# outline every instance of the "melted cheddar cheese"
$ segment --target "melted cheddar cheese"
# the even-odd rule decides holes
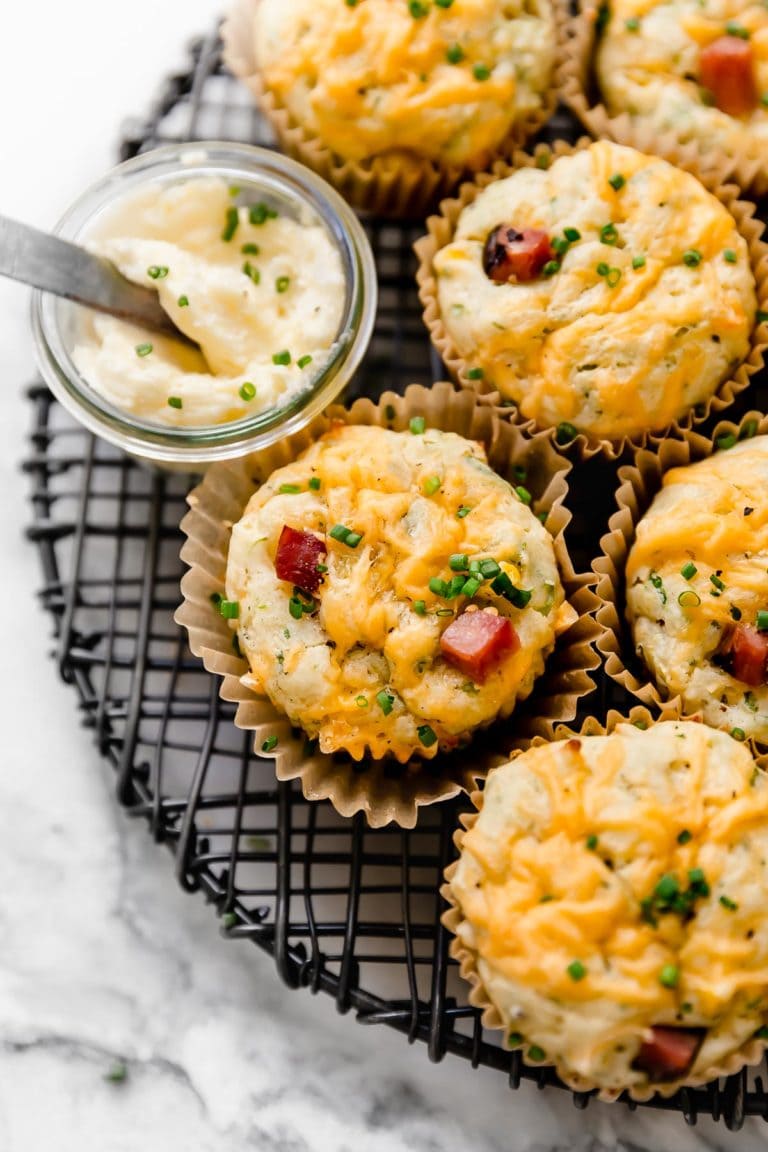
[[[374,427],[338,426],[311,446],[299,459],[276,472],[252,497],[241,520],[233,527],[226,579],[227,598],[239,601],[238,640],[251,668],[244,683],[267,696],[328,753],[343,749],[359,760],[368,748],[375,758],[390,753],[403,762],[416,752],[427,758],[462,741],[475,728],[510,713],[516,701],[529,694],[559,631],[571,623],[575,614],[565,601],[550,536],[515,490],[488,467],[482,447],[449,432],[398,433]],[[507,653],[481,685],[443,660],[439,648],[441,633],[461,611],[474,606],[509,616],[521,643],[517,651]],[[320,535],[325,540],[327,572],[315,595],[313,610],[294,620],[290,612],[293,588],[275,575],[275,554],[283,526]],[[494,558],[517,587],[532,591],[528,605],[519,610],[484,581],[471,602],[461,595],[452,599],[430,590],[430,578],[450,580],[449,558],[458,553],[473,559]],[[330,535],[339,524],[362,536],[353,548]]]
[[[768,879],[768,781],[742,745],[715,730],[690,722],[666,722],[644,731],[623,723],[611,735],[562,741],[535,748],[490,774],[477,823],[464,835],[459,866],[450,887],[463,916],[458,938],[476,955],[478,972],[515,1043],[525,1045],[531,1059],[551,1061],[575,1085],[596,1085],[608,1093],[648,1083],[648,1076],[632,1064],[654,1024],[708,1029],[690,1074],[695,1075],[721,1063],[748,1042],[762,1024],[768,1003],[768,922],[764,915],[764,895]],[[656,889],[662,877],[674,877],[681,891],[695,890],[679,911],[664,910]]]
[[[673,133],[682,140],[696,140],[708,151],[719,150],[736,155],[768,143],[768,108],[759,100],[750,114],[736,118],[719,109],[698,82],[700,51],[727,33],[729,26],[740,30],[749,37],[752,48],[755,85],[758,95],[768,92],[768,11],[763,4],[740,0],[611,0],[609,19],[597,50],[596,67],[603,95],[611,114],[627,113],[660,133]]]
[[[445,8],[429,2],[415,15],[406,0],[363,0],[352,7],[339,0],[257,0],[254,21],[254,53],[265,85],[298,122],[343,159],[359,161],[394,153],[411,152],[447,166],[484,168],[518,122],[539,109],[553,72],[556,38],[551,0],[463,0]]]
[[[738,620],[754,626],[759,611],[768,607],[768,437],[762,436],[744,441],[695,464],[670,470],[664,477],[662,489],[639,524],[626,567],[627,613],[636,646],[664,694],[681,695],[689,712],[701,710],[707,723],[739,731],[767,743],[768,739],[768,686],[750,687],[735,678],[716,658],[726,633]],[[686,580],[681,570],[692,563],[697,573]]]
[[[692,176],[661,160],[603,140],[586,149],[555,161],[548,170],[527,167],[487,186],[460,215],[453,240],[434,257],[441,317],[459,353],[527,417],[546,427],[568,422],[591,438],[613,440],[665,427],[711,395],[747,353],[756,310],[755,287],[746,244],[725,207]],[[567,248],[555,273],[524,282],[493,283],[483,268],[483,251],[488,235],[501,224],[542,230]],[[579,237],[566,244],[566,231]]]

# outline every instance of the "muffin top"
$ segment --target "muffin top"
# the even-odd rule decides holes
[[[711,395],[747,353],[756,310],[755,286],[747,246],[727,209],[692,176],[661,160],[606,141],[555,160],[548,169],[526,167],[486,186],[460,214],[453,239],[434,258],[440,314],[450,338],[474,375],[480,375],[540,426],[568,425],[594,439],[614,440],[665,427]]]
[[[768,1004],[768,922],[763,908],[768,869],[768,781],[744,747],[725,734],[693,722],[664,722],[645,730],[623,722],[611,735],[569,739],[532,749],[489,775],[476,824],[464,835],[461,855],[451,888],[464,919],[458,930],[460,940],[476,953],[478,972],[515,1045],[526,1045],[529,1060],[552,1062],[574,1086],[596,1085],[607,1092],[697,1078],[726,1062],[761,1029]]]
[[[664,476],[662,489],[638,525],[626,567],[627,611],[637,648],[664,692],[682,695],[688,710],[701,710],[707,722],[768,743],[768,508],[765,497],[768,486],[768,436],[756,436],[691,465],[672,469]]]
[[[555,55],[555,24],[550,0],[469,0],[415,3],[404,0],[360,0],[352,5],[339,0],[258,0],[255,17],[255,57],[265,85],[298,122],[344,160],[362,161],[391,153],[411,152],[448,167],[484,167],[520,121],[538,110],[551,79]]]
[[[294,462],[279,470],[255,493],[232,533],[226,581],[227,600],[237,603],[239,642],[252,670],[245,680],[319,741],[322,752],[345,750],[358,760],[368,748],[375,758],[391,753],[403,762],[415,753],[430,759],[441,748],[451,749],[474,728],[510,712],[516,700],[528,695],[558,632],[575,616],[565,600],[550,536],[529,507],[530,496],[522,485],[515,490],[488,467],[482,447],[455,434],[423,429],[423,419],[415,418],[410,432],[400,433],[367,426],[336,425]]]
[[[707,149],[738,155],[768,141],[768,12],[763,4],[742,0],[667,0],[663,4],[645,0],[611,0],[596,59],[597,76],[610,113],[626,113],[649,122],[658,133],[672,133],[685,140],[696,139]]]

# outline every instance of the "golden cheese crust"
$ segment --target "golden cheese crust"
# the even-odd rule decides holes
[[[654,1025],[707,1029],[687,1078],[693,1080],[733,1059],[763,1025],[768,1004],[768,924],[763,911],[768,872],[768,778],[757,770],[746,748],[722,733],[693,722],[664,722],[644,731],[624,722],[611,735],[570,739],[535,748],[489,774],[477,823],[464,836],[459,864],[450,888],[463,916],[458,938],[476,954],[478,972],[515,1045],[523,1046],[529,1060],[555,1063],[570,1083],[597,1086],[607,1094],[647,1088],[650,1076],[634,1064]]]
[[[545,427],[568,423],[591,438],[614,440],[665,427],[708,398],[747,354],[756,311],[755,285],[746,244],[726,208],[692,176],[661,160],[603,140],[579,152],[557,159],[548,170],[525,168],[487,186],[460,215],[454,239],[434,256],[439,306],[444,325],[461,356],[506,398],[515,402],[524,416]],[[484,271],[483,252],[488,235],[501,224],[543,230],[562,250],[559,267],[528,282],[495,283]]]
[[[768,92],[768,12],[763,4],[740,0],[667,0],[661,3],[650,0],[610,0],[610,15],[597,50],[596,69],[604,99],[611,115],[627,113],[635,119],[650,124],[658,134],[672,132],[682,141],[696,140],[708,154],[719,151],[734,156],[768,143],[768,108],[758,99],[753,110],[744,116],[732,116],[715,106],[698,80],[700,51],[727,33],[729,27],[746,31],[752,45],[755,86],[758,96]]]
[[[414,8],[404,0],[362,0],[352,7],[338,0],[259,0],[255,17],[255,54],[264,83],[296,121],[344,160],[362,161],[389,154],[411,152],[446,166],[480,169],[486,166],[519,122],[539,110],[552,77],[556,43],[554,16],[550,0],[463,0],[445,8],[431,2]]]
[[[707,723],[768,742],[768,685],[750,686],[733,677],[721,655],[724,642],[737,622],[755,626],[758,612],[768,606],[768,437],[759,435],[692,465],[673,469],[664,476],[663,487],[639,524],[626,567],[626,605],[635,645],[663,693],[682,696],[687,711],[701,711]]]
[[[335,426],[293,463],[277,471],[252,497],[241,520],[233,527],[226,581],[227,597],[239,603],[238,638],[251,670],[244,682],[268,697],[327,752],[345,750],[357,760],[368,750],[375,757],[393,755],[404,763],[414,754],[428,758],[465,740],[472,730],[512,711],[516,701],[528,696],[558,633],[576,616],[565,600],[550,536],[515,490],[488,467],[482,447],[457,435],[433,430],[399,433],[375,427]],[[441,634],[466,609],[490,611],[509,618],[521,644],[506,654],[481,684],[446,662],[440,651]],[[276,549],[284,526],[313,533],[325,542],[327,571],[306,612],[296,608],[293,586],[276,577]],[[531,591],[529,603],[521,609],[493,590],[489,579],[480,579],[474,597],[429,588],[432,579],[448,584],[455,575],[448,562],[457,553],[470,560],[493,559],[516,587]],[[338,525],[360,535],[351,547],[333,534]]]

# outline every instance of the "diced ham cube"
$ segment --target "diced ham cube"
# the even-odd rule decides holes
[[[492,669],[506,656],[516,651],[520,646],[519,638],[509,619],[484,611],[464,612],[448,626],[441,636],[440,647],[445,660],[477,683],[483,683]]]
[[[733,628],[725,654],[730,655],[732,672],[735,678],[753,687],[766,683],[766,670],[768,663],[768,633],[760,632],[753,626],[740,623]]]
[[[753,48],[751,42],[737,36],[728,35],[718,38],[701,51],[699,77],[701,85],[711,93],[718,108],[731,116],[746,116],[755,108],[758,98],[754,72]]]
[[[309,531],[296,530],[286,525],[282,529],[275,558],[275,567],[278,578],[286,581],[309,593],[315,592],[321,583],[323,576],[317,567],[326,553],[325,542]]]
[[[704,1029],[690,1029],[667,1026],[654,1026],[651,1030],[651,1038],[643,1043],[638,1054],[633,1063],[634,1068],[647,1072],[651,1080],[658,1081],[677,1079],[685,1074],[691,1067],[704,1036]]]
[[[543,268],[555,255],[546,232],[533,228],[526,228],[520,231],[509,225],[500,225],[489,234],[484,248],[483,265],[486,273],[495,283],[506,283],[512,280],[527,282],[538,277]]]

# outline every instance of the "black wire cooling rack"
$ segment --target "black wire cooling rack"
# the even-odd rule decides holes
[[[453,1053],[506,1074],[513,1089],[525,1078],[543,1086],[560,1084],[551,1070],[525,1067],[518,1052],[504,1052],[495,1033],[486,1033],[448,954],[449,934],[440,926],[442,872],[454,855],[452,840],[462,800],[423,809],[416,830],[369,829],[361,817],[345,821],[326,803],[307,803],[296,783],[276,784],[272,763],[252,753],[252,736],[233,727],[233,708],[218,699],[218,682],[192,657],[172,615],[179,602],[181,520],[191,479],[147,470],[74,424],[41,384],[30,389],[34,425],[26,468],[31,478],[33,519],[28,533],[39,549],[43,573],[42,602],[53,618],[60,674],[75,687],[85,724],[93,730],[98,748],[116,772],[118,797],[130,815],[146,819],[156,841],[165,841],[173,852],[178,880],[187,891],[201,891],[215,906],[227,937],[248,939],[273,956],[283,982],[330,993],[342,1013],[352,1009],[365,1024],[385,1024],[426,1045],[432,1061]],[[272,145],[271,131],[255,110],[248,93],[222,70],[218,32],[192,45],[189,68],[167,80],[148,119],[127,124],[120,151],[122,160],[163,143],[216,138]],[[349,396],[372,395],[445,376],[431,352],[415,288],[412,243],[424,228],[367,220],[381,288],[374,340]],[[647,1106],[681,1112],[690,1124],[705,1113],[738,1129],[748,1114],[768,1118],[768,1094],[759,1075],[743,1073]],[[579,568],[587,570],[612,507],[616,470],[598,460],[573,471],[571,549]],[[627,709],[629,701],[614,683],[598,673],[598,688],[585,704],[601,718],[609,706]],[[566,112],[559,112],[548,129],[549,137],[575,138],[579,133]],[[768,401],[766,385],[752,384],[748,407]],[[591,1094],[572,1093],[576,1107],[586,1108]]]

